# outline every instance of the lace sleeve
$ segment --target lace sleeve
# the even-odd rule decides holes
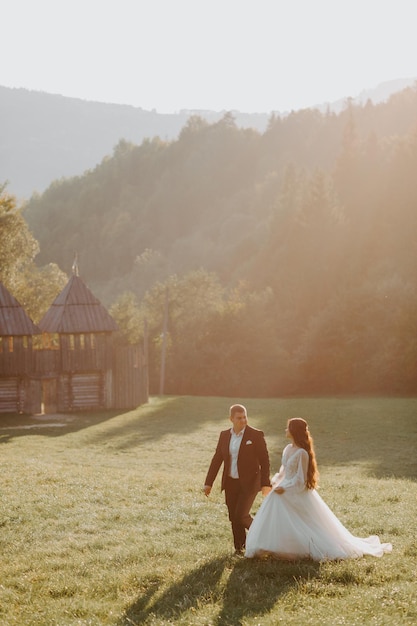
[[[308,466],[309,459],[307,451],[301,448],[289,461],[289,466],[291,463],[291,471],[286,471],[286,478],[281,482],[281,486],[287,491],[301,492],[306,489],[306,485]]]

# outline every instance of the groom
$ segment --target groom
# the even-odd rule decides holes
[[[232,423],[232,427],[221,432],[206,478],[203,490],[208,497],[220,468],[223,462],[221,489],[225,491],[225,498],[234,539],[235,554],[242,554],[245,548],[246,536],[246,530],[250,527],[253,518],[249,513],[257,494],[261,489],[263,497],[271,491],[269,454],[263,432],[248,425],[248,421],[246,408],[240,404],[231,405],[229,418]]]

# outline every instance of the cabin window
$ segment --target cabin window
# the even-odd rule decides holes
[[[11,336],[7,338],[8,340],[8,350],[11,354],[14,350],[14,346],[13,337]]]
[[[3,337],[0,337],[0,353],[3,353]]]
[[[71,334],[68,336],[69,344],[69,350],[75,350],[75,338],[73,334]]]
[[[43,335],[34,335],[32,341],[32,346],[34,350],[40,350],[44,348],[44,339]]]
[[[23,336],[22,341],[23,348],[26,349],[28,348],[28,336]]]
[[[95,349],[96,347],[95,335],[92,333],[91,332],[89,339],[90,337],[90,345],[91,349]]]
[[[85,349],[85,336],[84,334],[80,334],[79,337],[80,349],[83,350]]]
[[[59,350],[59,333],[43,333],[41,340],[38,335],[34,337],[34,347],[38,349]]]

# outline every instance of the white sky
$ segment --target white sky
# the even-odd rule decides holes
[[[386,81],[417,76],[416,0],[1,0],[0,5],[0,86],[20,87],[89,100],[132,105],[161,112],[176,112],[182,109],[237,110],[243,112],[286,111],[357,95]]]

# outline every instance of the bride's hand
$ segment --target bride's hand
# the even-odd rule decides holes
[[[283,487],[279,486],[273,490],[278,494],[282,494],[286,491],[285,490]]]

